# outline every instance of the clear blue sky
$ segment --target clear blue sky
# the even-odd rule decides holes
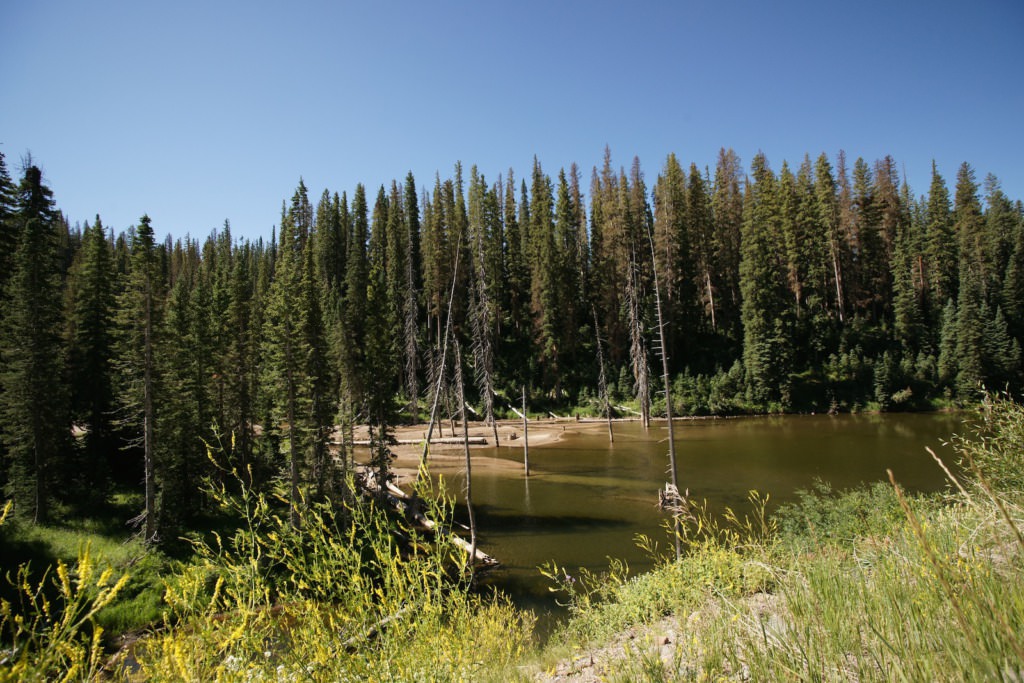
[[[420,187],[432,187],[435,173],[448,177],[456,161],[479,168],[491,182],[511,168],[523,178],[536,154],[549,174],[578,162],[586,185],[607,144],[618,167],[638,156],[650,185],[672,151],[686,164],[713,165],[720,146],[734,148],[746,165],[762,149],[774,169],[823,152],[873,160],[889,153],[901,164],[916,195],[927,193],[932,158],[952,189],[960,162],[972,164],[980,181],[993,172],[1011,199],[1024,199],[1024,4],[1021,0],[800,2],[666,0],[662,2],[447,2],[139,2],[9,0],[0,4],[0,143],[13,176],[27,151],[42,168],[60,207],[74,223],[100,214],[108,227],[123,230],[148,212],[159,235],[204,237],[230,219],[235,236],[268,237],[301,175],[315,202],[323,188],[350,194],[359,181],[371,192],[412,170]]]

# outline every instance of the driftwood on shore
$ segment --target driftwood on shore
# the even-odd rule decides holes
[[[467,438],[461,437],[432,437],[429,442],[433,444],[452,445],[462,445],[467,442],[470,445],[478,445],[485,446],[489,444],[485,436],[471,436]],[[416,445],[424,443],[426,439],[396,439],[393,444],[400,445]],[[371,445],[371,440],[354,440],[351,445],[367,447]]]

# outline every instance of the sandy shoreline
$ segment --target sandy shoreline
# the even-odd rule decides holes
[[[391,447],[396,457],[392,464],[397,484],[409,483],[416,477],[428,427],[425,423],[397,427],[393,436],[402,443]],[[431,473],[447,475],[465,470],[464,446],[460,443],[435,443],[433,439],[454,437],[461,439],[463,435],[461,423],[456,423],[453,435],[451,422],[447,421],[434,429],[428,457],[428,466]],[[523,425],[521,420],[504,420],[497,423],[499,447],[502,453],[519,456],[520,461],[489,456],[473,456],[472,467],[494,470],[522,470],[521,456],[523,449]],[[577,420],[570,417],[544,420],[529,420],[529,448],[555,443],[568,433],[608,429],[604,420]],[[470,422],[467,429],[471,442],[484,438],[485,444],[471,443],[470,452],[494,448],[494,430],[482,422]],[[354,439],[358,441],[368,439],[367,427],[355,429]],[[356,462],[365,462],[368,456],[366,448],[357,448]]]

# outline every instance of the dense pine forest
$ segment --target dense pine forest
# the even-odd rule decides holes
[[[658,415],[664,408],[659,353],[667,352],[674,410],[684,415],[922,409],[977,400],[982,386],[1015,392],[1022,386],[1021,341],[1024,336],[1024,206],[964,163],[950,185],[934,167],[927,195],[915,196],[890,156],[873,163],[823,155],[773,169],[762,154],[745,166],[734,152],[723,149],[713,167],[685,166],[671,154],[650,185],[638,161],[616,168],[608,151],[588,182],[575,164],[552,177],[536,159],[528,175],[486,179],[473,167],[421,187],[411,174],[384,187],[310,195],[302,179],[286,201],[270,241],[235,239],[228,223],[204,239],[157,236],[160,225],[145,215],[128,231],[114,235],[100,220],[70,226],[37,166],[28,158],[13,178],[0,154],[0,384],[3,484],[20,517],[38,522],[104,503],[117,487],[140,487],[146,497],[139,521],[147,539],[171,538],[208,504],[196,483],[230,461],[255,484],[286,480],[292,496],[321,497],[333,490],[351,459],[353,426],[369,424],[383,459],[393,425],[426,419],[438,387],[442,414],[454,414],[452,348],[459,347],[471,403],[482,420],[501,418],[524,390],[531,405],[545,410],[602,414],[605,394],[621,414]],[[665,350],[657,341],[656,293],[665,318]]]

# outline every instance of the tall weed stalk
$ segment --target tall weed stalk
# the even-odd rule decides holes
[[[488,601],[471,594],[460,578],[461,552],[442,535],[421,534],[370,497],[342,496],[343,503],[303,501],[298,507],[299,524],[289,524],[286,496],[266,496],[243,487],[235,494],[218,485],[210,490],[214,500],[244,521],[234,535],[196,544],[196,560],[168,585],[166,599],[183,624],[152,637],[136,655],[144,676],[154,679],[214,680],[477,680],[495,676],[528,643],[533,621],[501,600]],[[434,503],[429,515],[438,520],[450,519],[450,502]],[[358,491],[351,477],[347,483],[351,491]]]

